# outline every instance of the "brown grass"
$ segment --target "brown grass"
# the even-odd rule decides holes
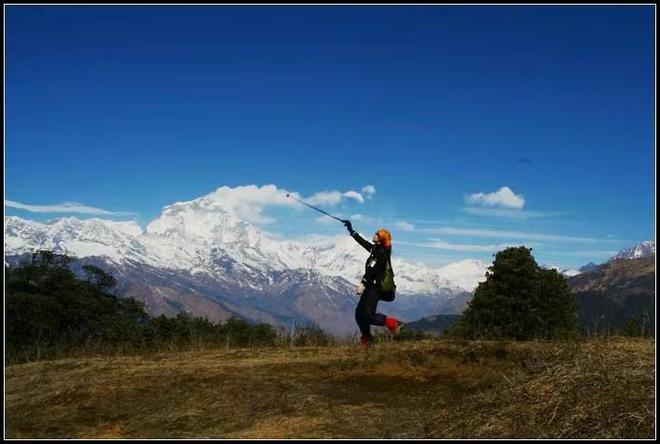
[[[71,359],[15,365],[6,368],[6,438],[611,438],[654,438],[654,340],[613,339],[566,343],[540,342],[515,343],[430,340],[411,342],[381,343],[367,356],[354,346],[183,352],[150,356]]]

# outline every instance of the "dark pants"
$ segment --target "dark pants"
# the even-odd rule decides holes
[[[385,315],[376,312],[378,301],[378,292],[376,288],[369,288],[364,291],[361,296],[355,312],[355,318],[360,330],[361,334],[371,339],[370,325],[384,326],[386,317]]]

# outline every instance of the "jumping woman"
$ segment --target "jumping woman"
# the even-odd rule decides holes
[[[384,229],[380,229],[375,233],[371,243],[363,238],[353,229],[350,221],[344,220],[344,224],[353,238],[370,253],[365,265],[365,274],[356,288],[356,293],[361,296],[355,312],[355,318],[361,333],[360,343],[364,349],[368,349],[373,343],[374,338],[371,334],[370,325],[386,326],[394,335],[398,335],[403,323],[395,318],[376,313],[377,305],[381,295],[381,283],[386,270],[386,264],[390,264],[392,240],[390,232]]]

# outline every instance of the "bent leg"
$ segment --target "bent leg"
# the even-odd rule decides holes
[[[378,292],[374,287],[369,289],[365,290],[356,309],[356,321],[359,317],[358,325],[361,322],[372,325],[383,326],[385,325],[386,316],[376,312],[378,301]]]

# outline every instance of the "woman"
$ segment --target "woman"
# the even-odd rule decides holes
[[[370,325],[385,326],[395,335],[399,334],[400,328],[403,324],[395,318],[386,316],[375,311],[379,300],[380,282],[384,276],[386,264],[390,261],[392,240],[390,232],[382,228],[376,232],[373,238],[373,244],[364,239],[353,229],[350,221],[346,220],[344,223],[353,238],[370,253],[365,265],[365,272],[363,277],[356,289],[356,293],[361,295],[360,299],[355,312],[355,318],[362,335],[360,341],[362,347],[366,349],[373,344],[373,337],[370,331]]]

